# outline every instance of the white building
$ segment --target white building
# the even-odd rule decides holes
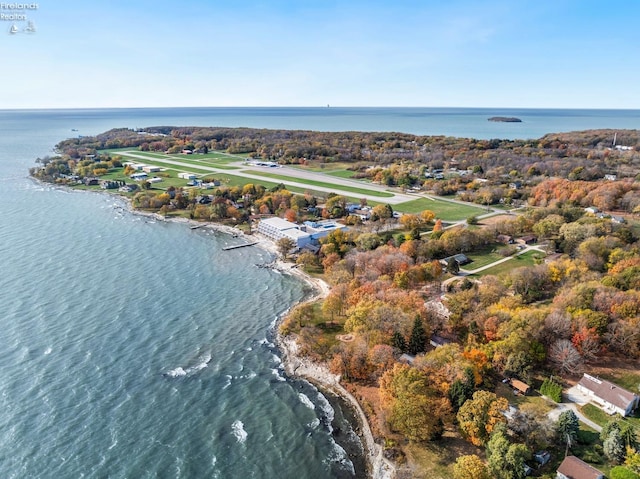
[[[152,166],[146,165],[148,166],[143,166],[142,171],[149,173],[157,172],[161,171],[161,168],[157,166]]]
[[[189,180],[193,180],[197,178],[196,174],[184,172],[180,172],[179,174],[178,172],[178,178]]]
[[[608,381],[601,380],[585,373],[577,385],[578,390],[587,396],[594,402],[602,407],[603,410],[609,414],[619,413],[623,416],[629,415],[634,409],[638,407],[640,399],[637,395]]]
[[[332,221],[312,222],[307,222],[303,225],[299,225],[277,217],[262,219],[258,226],[258,232],[275,241],[285,237],[291,239],[295,244],[297,248],[301,248],[309,244],[317,243],[319,239],[338,229],[345,227]]]
[[[162,178],[158,177],[154,177],[147,180],[150,184],[162,182],[163,180]]]

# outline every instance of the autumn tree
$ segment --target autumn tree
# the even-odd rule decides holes
[[[396,364],[392,369],[385,372],[380,381],[380,390],[383,402],[387,411],[387,418],[391,428],[403,434],[410,440],[419,442],[428,441],[440,437],[444,430],[444,422],[450,414],[450,405],[448,400],[436,386],[432,376],[438,374],[434,371],[422,370],[403,364]]]
[[[464,455],[458,457],[453,467],[453,479],[491,479],[491,477],[484,462],[476,455]]]
[[[278,250],[284,259],[286,259],[289,253],[295,246],[294,241],[287,237],[284,237],[277,240],[276,243]]]
[[[508,403],[506,399],[497,397],[496,394],[488,391],[479,390],[474,393],[471,399],[467,400],[458,411],[457,418],[461,432],[471,443],[477,446],[484,444],[487,442],[491,433],[497,424],[507,422],[503,413],[508,409]]]
[[[563,373],[575,374],[581,371],[583,366],[583,360],[580,354],[569,340],[563,339],[558,339],[550,347],[548,355],[550,362],[554,365],[556,369]]]

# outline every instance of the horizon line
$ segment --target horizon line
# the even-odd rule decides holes
[[[65,111],[74,110],[121,110],[164,109],[291,109],[302,108],[323,110],[332,109],[434,109],[499,110],[601,110],[628,111],[640,111],[640,108],[595,107],[537,107],[515,106],[504,107],[494,106],[395,106],[388,105],[366,106],[351,105],[353,106],[338,105],[334,106],[327,104],[326,106],[312,105],[283,106],[279,105],[243,106],[120,106],[116,107],[106,106],[72,107],[28,107],[0,108],[0,111],[42,111],[61,110]]]

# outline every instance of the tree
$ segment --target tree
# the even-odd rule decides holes
[[[581,371],[583,364],[583,360],[579,353],[570,341],[565,339],[558,339],[551,346],[548,357],[551,362],[560,372],[564,373],[575,374]]]
[[[450,257],[447,261],[446,270],[451,274],[456,275],[458,274],[460,269],[458,261],[453,257]]]
[[[284,259],[286,259],[290,251],[295,247],[295,243],[290,238],[285,237],[278,239],[276,243],[278,250]]]
[[[504,398],[498,398],[495,393],[481,390],[475,392],[471,399],[467,400],[458,411],[457,418],[461,432],[472,444],[478,446],[486,443],[497,424],[505,423],[506,419],[503,413],[508,409],[508,401]]]
[[[579,421],[575,413],[571,410],[566,410],[561,413],[556,424],[556,431],[561,442],[570,446],[575,442],[579,429]]]
[[[414,321],[413,329],[410,336],[408,348],[410,354],[415,355],[422,352],[426,351],[426,346],[427,336],[423,324],[422,320],[418,315]]]
[[[487,454],[488,468],[492,478],[499,479],[525,479],[526,475],[525,470],[525,460],[530,457],[530,453],[526,446],[522,444],[510,444],[506,434],[506,428],[498,426],[487,444]]]
[[[393,347],[404,353],[405,352],[407,352],[407,345],[406,341],[404,337],[399,331],[395,331],[393,334],[392,339],[392,343]]]
[[[611,462],[618,464],[622,463],[624,461],[626,454],[625,446],[619,429],[613,428],[606,439],[603,443],[603,452]]]
[[[543,382],[540,388],[540,392],[541,394],[550,398],[557,403],[562,402],[562,386],[553,380],[553,378],[546,378]]]
[[[472,397],[475,387],[475,377],[473,369],[470,366],[465,369],[465,380],[459,379],[454,380],[449,390],[449,396],[453,409],[457,412],[462,405],[466,402],[466,400]]]
[[[448,401],[435,386],[436,382],[431,376],[438,373],[431,370],[414,368],[404,364],[396,364],[392,369],[385,372],[380,381],[380,393],[387,412],[388,421],[391,428],[403,434],[411,441],[427,441],[440,437],[444,430],[444,420],[450,415],[450,406]]]
[[[458,457],[453,468],[453,475],[454,479],[491,479],[486,466],[482,460],[476,455],[464,455]]]

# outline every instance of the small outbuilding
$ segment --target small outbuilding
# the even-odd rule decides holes
[[[510,384],[518,394],[527,395],[530,391],[530,386],[523,382],[517,379],[511,379]]]

